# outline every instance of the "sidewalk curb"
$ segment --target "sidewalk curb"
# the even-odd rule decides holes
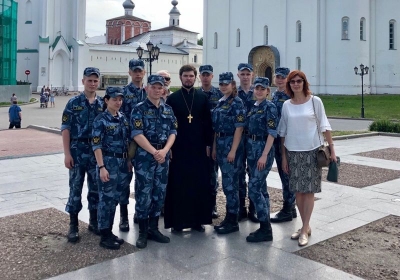
[[[354,134],[339,136],[335,136],[331,138],[334,140],[345,140],[359,138],[374,136],[383,136],[396,137],[400,137],[400,133],[396,133],[378,132],[372,132],[368,133],[358,134]]]
[[[61,130],[59,129],[46,127],[44,126],[34,125],[30,125],[26,128],[35,129],[41,131],[53,133],[60,135],[61,135]]]
[[[374,121],[374,119],[364,118],[356,118],[344,117],[328,116],[326,117],[329,119],[337,119],[350,120],[365,121]]]

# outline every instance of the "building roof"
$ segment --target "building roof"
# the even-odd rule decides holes
[[[104,35],[98,35],[100,36],[95,36],[86,38],[85,41],[88,44],[104,44],[108,43],[106,41],[106,36]]]
[[[193,49],[203,49],[203,46],[196,44],[194,44],[188,41],[186,43],[183,41],[179,43],[173,46],[180,49],[183,49],[188,48]]]
[[[146,20],[130,15],[122,15],[124,16],[120,16],[115,18],[107,19],[106,21],[114,20],[118,20],[123,19],[127,20],[142,21],[151,23],[150,21]]]
[[[152,32],[159,31],[177,31],[188,32],[192,33],[199,34],[199,33],[187,30],[177,26],[169,26],[167,27],[155,30],[152,30]]]

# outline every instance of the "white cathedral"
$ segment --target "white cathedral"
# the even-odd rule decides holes
[[[304,71],[308,78],[313,92],[317,94],[361,94],[361,77],[355,75],[354,67],[362,64],[369,67],[369,73],[364,76],[364,93],[381,94],[400,94],[400,30],[398,25],[400,21],[400,0],[217,0],[204,0],[204,62],[213,65],[215,73],[228,71],[237,72],[237,65],[242,62],[252,63],[256,76],[265,76],[271,78],[276,67],[283,66]]]
[[[84,68],[90,66],[99,68],[101,73],[101,88],[109,85],[122,86],[128,83],[128,63],[131,58],[138,58],[136,48],[140,46],[147,50],[146,44],[150,41],[161,49],[158,61],[153,62],[153,73],[159,70],[166,69],[171,73],[171,85],[180,85],[178,74],[181,66],[189,63],[199,67],[202,62],[203,48],[197,44],[197,33],[181,28],[179,19],[180,13],[177,7],[179,1],[173,0],[171,3],[173,7],[169,13],[170,17],[167,27],[156,30],[151,30],[151,22],[133,16],[132,12],[136,5],[130,0],[116,2],[116,5],[121,5],[121,16],[105,21],[105,35],[93,39],[85,37],[86,13],[86,0],[18,0],[17,69],[17,80],[26,80],[25,70],[30,70],[29,80],[33,91],[39,91],[43,85],[51,87],[61,87],[70,91],[84,90],[81,81]],[[148,57],[147,51],[142,58]]]

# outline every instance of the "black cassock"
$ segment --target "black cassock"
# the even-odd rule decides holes
[[[212,224],[212,192],[210,175],[208,169],[208,164],[206,152],[206,147],[211,146],[212,140],[212,129],[211,116],[206,95],[199,91],[193,88],[189,92],[183,88],[169,95],[166,103],[171,106],[178,121],[177,137],[172,147],[172,159],[170,163],[169,173],[164,212],[164,216],[165,228],[175,228],[180,229],[193,227],[200,224]],[[190,114],[192,118],[187,118]]]

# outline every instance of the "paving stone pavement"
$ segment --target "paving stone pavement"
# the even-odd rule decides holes
[[[147,248],[136,253],[51,278],[55,280],[68,279],[128,279],[134,278],[143,279],[361,279],[357,277],[319,263],[291,254],[300,249],[295,241],[290,240],[290,235],[300,227],[302,219],[298,218],[292,222],[273,225],[274,241],[260,244],[249,244],[244,240],[248,233],[256,229],[257,225],[247,221],[240,223],[240,231],[226,236],[217,236],[211,226],[206,226],[206,233],[186,232],[178,234],[163,229],[163,221],[160,219],[160,230],[172,239],[170,244],[157,244],[150,241]],[[327,182],[322,182],[322,192],[316,195],[320,199],[316,201],[311,223],[313,234],[309,240],[309,246],[366,224],[391,214],[400,215],[400,179],[360,189]],[[63,154],[57,154],[22,157],[0,160],[0,217],[51,207],[64,211],[68,195],[68,173],[63,164]],[[336,153],[341,156],[341,161],[398,170],[400,163],[386,160],[376,160],[364,157],[354,156],[355,153],[393,147],[400,148],[399,137],[373,136],[354,139],[335,141]],[[134,201],[130,200],[129,209],[131,230],[127,233],[118,232],[118,208],[113,232],[134,245],[138,234],[138,226],[133,224]],[[280,189],[280,181],[277,172],[271,172],[268,178],[268,185]],[[83,221],[88,222],[88,211],[82,210],[79,217]],[[86,186],[84,186],[83,197],[86,198]],[[87,202],[85,198],[84,210],[87,206]]]

